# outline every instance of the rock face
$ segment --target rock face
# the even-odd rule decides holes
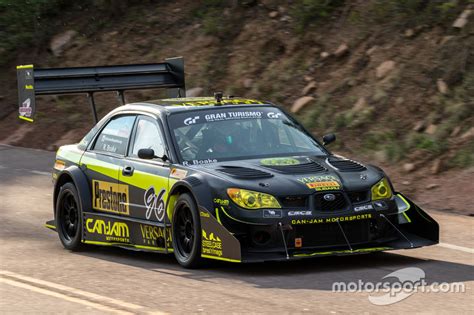
[[[408,173],[409,173],[415,170],[416,167],[414,163],[405,163],[403,166],[404,171]]]
[[[203,93],[203,88],[199,87],[194,87],[196,88],[192,88],[186,91],[186,97],[196,97],[201,96],[202,91]]]
[[[347,44],[341,44],[336,50],[334,53],[334,56],[339,57],[337,58],[342,57],[348,53],[349,52],[349,48]]]
[[[353,109],[355,111],[361,111],[365,109],[368,105],[367,101],[365,97],[360,97],[356,103],[354,104]]]
[[[293,104],[291,108],[291,112],[294,113],[298,113],[298,112],[312,101],[314,100],[314,97],[308,96],[305,96],[298,98]]]
[[[56,56],[60,56],[63,51],[69,46],[71,42],[77,34],[77,32],[73,30],[69,30],[62,33],[56,35],[51,39],[50,46],[50,51]]]
[[[462,28],[468,23],[468,19],[471,14],[473,13],[474,9],[472,6],[469,6],[469,7],[465,9],[455,21],[452,26],[455,28],[463,29]]]
[[[242,83],[244,87],[248,89],[252,87],[253,85],[253,80],[249,78],[247,78],[243,80]]]
[[[437,82],[437,86],[438,90],[441,94],[446,95],[449,91],[448,86],[442,79],[438,79]]]
[[[385,77],[392,71],[395,69],[396,64],[395,62],[391,60],[387,60],[380,64],[376,69],[376,77],[379,79],[381,79]]]
[[[312,92],[313,91],[317,88],[317,83],[314,81],[310,81],[305,87],[302,92],[303,95],[306,95]]]
[[[425,132],[428,134],[433,135],[436,133],[437,129],[437,125],[431,124],[426,128]]]

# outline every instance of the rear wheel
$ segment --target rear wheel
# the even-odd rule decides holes
[[[84,244],[81,242],[82,238],[82,211],[77,190],[73,183],[65,183],[60,189],[56,204],[56,227],[61,242],[66,249],[76,251],[84,248]]]
[[[196,268],[202,263],[201,252],[201,232],[200,219],[198,214],[197,207],[192,197],[188,194],[182,194],[178,199],[175,206],[172,223],[173,227],[172,231],[174,254],[179,264],[186,268]]]

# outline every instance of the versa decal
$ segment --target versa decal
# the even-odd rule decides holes
[[[146,212],[146,219],[150,219],[153,212],[157,220],[161,222],[164,218],[165,212],[165,204],[163,200],[164,195],[167,191],[163,188],[157,195],[155,192],[155,188],[152,186],[150,186],[144,195],[144,202],[147,209]]]
[[[93,190],[93,209],[120,214],[129,215],[129,210],[128,201],[129,191],[128,186],[115,183],[93,180],[92,184]]]
[[[161,247],[164,247],[165,233],[164,228],[162,227],[146,225],[140,224],[141,236],[142,236],[143,244]],[[169,227],[166,232],[166,237],[167,247],[171,247],[171,231]]]
[[[89,233],[97,234],[106,236],[106,240],[109,241],[118,242],[129,243],[129,228],[127,224],[123,222],[116,222],[112,223],[111,221],[99,219],[88,218],[86,221],[86,228]]]
[[[348,216],[339,217],[323,218],[307,219],[297,220],[292,220],[291,223],[292,224],[296,225],[301,224],[313,224],[330,223],[343,222],[359,220],[363,220],[372,218],[372,214],[367,214]]]
[[[334,190],[338,190],[342,187],[341,186],[338,179],[334,176],[330,175],[326,175],[322,176],[314,176],[302,178],[298,179],[299,182],[306,184],[306,186],[317,191]]]
[[[206,232],[203,228],[202,233],[202,254],[206,255],[211,255],[220,257],[223,255],[222,250],[222,243],[221,239],[217,236],[214,235],[214,233],[210,233],[208,236]]]

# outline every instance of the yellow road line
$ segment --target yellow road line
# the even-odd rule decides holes
[[[4,278],[0,278],[0,283],[4,283],[13,286],[28,290],[30,291],[39,293],[57,298],[67,301],[76,303],[91,307],[104,312],[109,312],[119,314],[133,314],[133,313],[120,310],[114,309],[113,308],[96,303],[81,299],[69,296],[64,294],[33,286],[25,283]]]

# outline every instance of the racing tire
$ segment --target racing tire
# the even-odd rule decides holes
[[[85,245],[82,241],[82,210],[78,192],[73,183],[67,183],[60,187],[55,209],[56,227],[60,240],[64,248],[73,251],[78,251],[84,249]]]
[[[172,242],[175,256],[179,264],[184,267],[189,269],[201,267],[202,263],[201,252],[201,228],[200,219],[196,204],[193,198],[188,194],[181,194],[177,200],[174,210],[172,224]]]

